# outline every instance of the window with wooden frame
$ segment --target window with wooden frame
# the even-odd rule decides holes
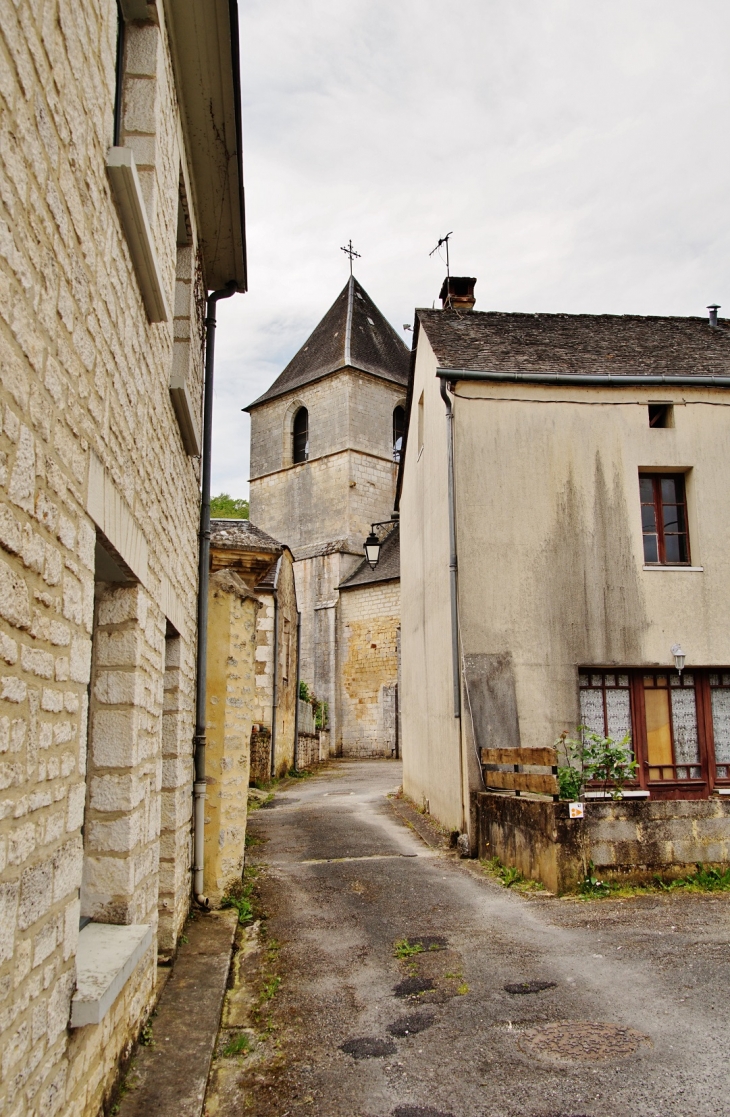
[[[585,727],[617,742],[629,735],[632,750],[637,761],[636,785],[658,798],[706,798],[714,787],[730,786],[730,668],[685,670],[681,675],[674,670],[632,669],[613,671],[583,668],[579,673],[580,721]]]
[[[690,555],[684,475],[680,474],[657,474],[641,473],[639,477],[644,555],[644,563],[655,565],[690,565]]]

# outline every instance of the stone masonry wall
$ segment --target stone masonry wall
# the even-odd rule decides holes
[[[338,615],[339,746],[344,756],[390,756],[394,754],[396,739],[396,706],[395,697],[398,674],[397,635],[400,622],[400,586],[398,581],[371,584],[340,592]]]
[[[69,1032],[84,855],[81,828],[87,812],[84,902],[97,919],[156,922],[159,810],[163,806],[165,942],[171,950],[184,915],[187,892],[188,807],[194,658],[198,487],[198,463],[185,454],[167,388],[173,357],[173,322],[149,324],[105,170],[113,133],[117,7],[113,0],[0,2],[0,1011],[0,1112],[11,1117],[95,1117],[116,1073],[117,1057],[127,1049],[153,1003],[155,943],[101,1024]],[[181,180],[188,175],[164,23],[128,26],[121,141],[135,150],[168,306],[173,307],[179,259],[175,237]],[[101,520],[89,511],[91,454],[104,479],[105,515],[121,517],[135,543],[137,587],[100,592],[87,797],[87,720],[94,605],[95,539]],[[190,373],[200,374],[202,330],[198,303],[189,298]],[[198,290],[195,214],[190,203],[189,291]],[[173,622],[180,641],[165,663],[165,620]],[[170,732],[162,729],[174,707],[177,722]]]

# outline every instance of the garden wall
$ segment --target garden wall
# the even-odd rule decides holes
[[[586,802],[584,819],[569,819],[568,803],[482,792],[478,796],[478,853],[480,858],[498,857],[503,864],[517,867],[526,877],[540,881],[550,890],[559,894],[574,888],[584,876],[587,862],[592,860],[599,875],[610,878],[647,879],[656,873],[679,876],[697,863],[722,864],[730,862],[730,802],[717,798],[706,800],[646,800]]]

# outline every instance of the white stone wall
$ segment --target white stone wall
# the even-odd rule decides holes
[[[166,946],[171,949],[185,913],[188,875],[198,493],[198,466],[184,451],[169,395],[174,323],[149,324],[104,165],[112,142],[117,14],[115,2],[0,3],[0,659],[0,1112],[11,1117],[95,1114],[154,997],[154,949],[150,951],[102,1024],[70,1033],[67,1028],[74,979],[84,853],[84,907],[95,919],[157,923],[161,833]],[[176,282],[188,291],[186,322],[192,383],[200,383],[201,330],[194,213],[189,192],[191,248],[186,257],[175,244],[181,180],[187,173],[164,25],[129,25],[121,143],[134,148],[168,306],[174,307]],[[100,591],[87,763],[88,701],[94,615],[95,536],[101,527],[139,582],[129,589]],[[177,646],[166,656],[166,620],[179,632]]]

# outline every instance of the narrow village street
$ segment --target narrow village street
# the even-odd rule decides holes
[[[309,779],[290,783],[250,819],[259,904],[265,915],[258,938],[239,955],[239,977],[259,985],[243,993],[250,1017],[226,1015],[208,1090],[206,1115],[218,1117],[255,1112],[256,1117],[483,1117],[578,1117],[582,1115],[707,1117],[728,1112],[726,1081],[730,957],[727,895],[660,895],[621,900],[558,899],[539,892],[523,896],[504,888],[476,862],[461,861],[422,817],[394,794],[400,785],[400,764],[392,761],[340,761]],[[234,1024],[251,1023],[246,1043],[237,1040]],[[410,956],[402,941],[426,948]]]

